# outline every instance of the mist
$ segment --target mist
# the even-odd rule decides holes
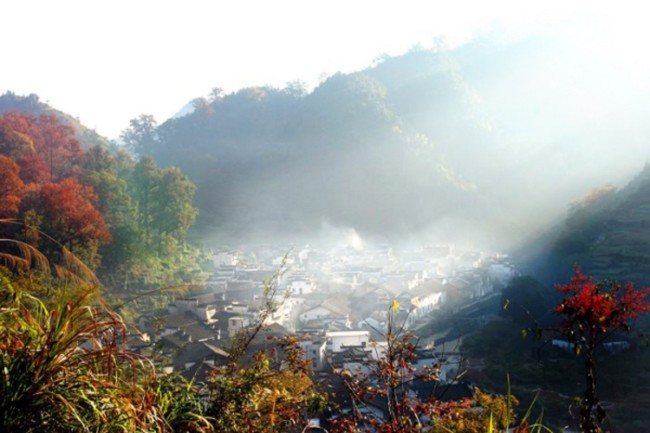
[[[649,80],[639,71],[648,69],[638,39],[617,38],[618,33],[604,34],[604,22],[593,22],[587,17],[554,22],[552,26],[533,25],[524,31],[519,23],[493,27],[466,43],[453,47],[439,41],[430,48],[419,46],[400,56],[384,56],[361,71],[331,75],[310,90],[306,84],[294,81],[283,88],[260,86],[194,100],[192,110],[160,124],[154,144],[141,146],[140,153],[151,153],[160,164],[180,166],[198,186],[196,202],[201,212],[195,233],[206,242],[258,242],[309,243],[325,241],[323,226],[354,230],[364,239],[392,242],[454,242],[496,250],[511,249],[555,225],[561,225],[572,203],[604,184],[622,188],[642,169],[650,154],[646,139],[650,130],[646,100],[650,92]]]
[[[10,398],[0,419],[0,430],[106,430],[105,423],[143,430],[250,431],[364,431],[481,429],[569,431],[611,431],[649,431],[647,390],[638,379],[647,376],[650,351],[633,340],[650,332],[650,321],[639,316],[650,311],[650,65],[646,14],[624,5],[507,2],[379,2],[367,3],[246,2],[237,6],[197,4],[92,5],[66,15],[64,5],[11,6],[6,16],[31,18],[3,22],[9,62],[0,81],[10,87],[0,97],[0,274],[10,296],[1,297],[9,349],[2,352]],[[108,130],[145,107],[156,107],[132,119],[116,140],[108,140],[75,116],[80,113]],[[43,386],[59,394],[66,407],[42,403]]]

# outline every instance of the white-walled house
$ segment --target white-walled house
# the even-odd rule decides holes
[[[307,338],[300,341],[299,344],[303,352],[303,359],[309,359],[312,363],[313,371],[319,371],[323,369],[326,357],[326,340],[321,337],[314,337],[313,339]]]
[[[225,307],[225,311],[226,311],[238,314],[246,314],[249,312],[249,308],[248,304],[243,303],[239,302],[233,302],[229,305]]]
[[[315,289],[315,284],[311,280],[305,279],[297,279],[289,283],[288,289],[292,295],[301,296],[307,295],[313,293]]]
[[[335,320],[344,320],[348,318],[348,314],[337,307],[327,302],[323,302],[302,312],[300,316],[300,320],[304,323],[314,320],[328,319]]]
[[[327,351],[334,353],[341,352],[347,348],[356,347],[367,348],[368,346],[370,334],[368,330],[357,330],[353,331],[346,331],[326,332]]]
[[[439,289],[428,293],[423,286],[421,291],[416,290],[411,299],[411,315],[415,318],[420,318],[430,314],[433,311],[439,309],[445,298],[445,292]]]
[[[251,321],[249,317],[239,316],[235,316],[228,319],[228,334],[230,338],[235,337],[239,332],[247,327],[251,325]]]

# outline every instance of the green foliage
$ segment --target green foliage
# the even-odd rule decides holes
[[[173,373],[172,374],[164,375],[159,378],[155,387],[155,401],[159,408],[160,413],[165,422],[166,426],[171,432],[186,433],[206,433],[215,431],[213,425],[214,421],[204,415],[206,411],[206,402],[203,397],[201,390],[196,387],[192,381],[188,381],[181,376]]]
[[[111,286],[144,285],[160,283],[169,284],[187,279],[180,269],[198,254],[186,244],[187,232],[196,219],[197,211],[192,204],[196,187],[176,168],[159,169],[151,158],[144,158],[137,162],[124,152],[113,155],[104,146],[96,145],[83,152],[73,130],[61,117],[42,113],[39,117],[23,113],[8,113],[0,117],[0,171],[5,181],[0,189],[0,218],[14,217],[23,218],[29,226],[43,230],[63,244],[93,269]],[[31,231],[3,227],[4,232],[15,238],[19,236],[50,254],[51,244]],[[132,141],[156,126],[145,117],[137,123],[139,133],[133,132]],[[35,99],[30,105],[39,106]]]
[[[130,125],[121,135],[120,137],[127,147],[133,152],[140,155],[149,155],[154,149],[157,142],[157,123],[152,115],[140,115],[139,117],[131,120]]]
[[[205,409],[203,401],[192,385],[174,376],[158,377],[150,361],[125,349],[126,328],[120,316],[108,308],[100,295],[94,274],[75,257],[63,251],[64,263],[54,263],[29,244],[10,239],[0,239],[0,243],[14,247],[16,254],[2,253],[2,259],[14,269],[0,268],[0,402],[0,431],[49,432],[193,432],[200,433],[213,431],[211,423],[203,414]]]
[[[307,93],[298,85],[290,84],[284,89],[253,87],[230,94],[200,100],[193,112],[180,118],[171,119],[145,135],[155,140],[137,138],[138,142],[153,142],[148,151],[162,167],[173,165],[181,168],[197,186],[198,225],[212,231],[218,227],[232,236],[248,236],[255,230],[297,232],[319,228],[323,219],[371,230],[391,228],[399,230],[428,225],[443,212],[450,211],[469,198],[469,182],[463,182],[445,162],[429,138],[406,126],[392,103],[396,95],[401,93],[403,82],[411,78],[392,77],[397,83],[370,70],[360,73],[335,75],[326,80],[311,93]],[[131,137],[141,137],[142,118],[134,120],[125,134]],[[452,208],[441,196],[451,194],[459,199]],[[420,71],[434,81],[437,70]]]
[[[534,412],[536,417],[542,408],[548,420],[567,422],[567,409],[571,400],[558,398],[557,392],[573,395],[573,382],[581,376],[580,365],[571,358],[549,359],[549,347],[540,348],[540,344],[533,337],[523,338],[519,327],[506,320],[498,320],[488,324],[472,335],[464,338],[462,348],[470,359],[480,360],[483,365],[481,372],[473,371],[468,373],[469,379],[479,387],[507,395],[509,391],[504,382],[504,377],[510,377],[513,384],[512,392],[520,399],[523,407],[531,407],[535,394],[535,390],[542,389],[550,392],[539,397]],[[517,415],[524,416],[520,409]]]
[[[31,275],[34,271],[24,271],[28,274],[14,274],[4,271],[1,280],[3,292],[0,302],[0,369],[2,376],[0,383],[0,431],[48,432],[89,431],[142,431],[159,426],[162,422],[148,398],[147,382],[155,376],[148,362],[122,349],[117,341],[126,334],[121,319],[97,301],[97,289],[87,284],[76,286],[64,281],[59,285],[46,287],[47,281]],[[31,256],[25,253],[15,258],[37,263],[37,251],[29,250]],[[45,293],[46,303],[36,296]]]
[[[217,369],[212,373],[209,385],[209,404],[208,413],[213,419],[217,431],[226,433],[245,432],[285,432],[303,426],[308,416],[320,412],[324,409],[325,401],[323,396],[315,391],[314,385],[309,377],[309,365],[301,360],[296,342],[288,340],[280,345],[288,354],[286,361],[280,365],[275,365],[263,351],[255,355],[252,366],[228,365]]]
[[[102,148],[91,148],[88,153],[84,178],[86,183],[93,186],[99,197],[98,207],[104,215],[113,235],[113,241],[100,250],[104,258],[103,267],[99,269],[102,279],[112,285],[121,286],[130,285],[174,284],[188,279],[180,273],[197,270],[192,264],[199,252],[185,244],[187,232],[196,218],[197,210],[191,205],[196,187],[176,168],[159,169],[151,158],[145,157],[137,162],[124,153],[113,156]]]
[[[269,280],[265,281],[261,311],[256,323],[248,329],[242,330],[233,341],[229,352],[230,360],[226,365],[215,368],[211,373],[209,382],[208,413],[214,421],[216,431],[226,433],[251,432],[278,433],[302,429],[308,417],[323,412],[326,405],[326,396],[318,391],[311,379],[311,362],[303,359],[303,354],[296,337],[289,337],[272,340],[274,348],[272,352],[260,351],[251,354],[253,342],[260,337],[266,323],[283,299],[278,299],[278,278],[284,270],[285,261],[279,271]]]

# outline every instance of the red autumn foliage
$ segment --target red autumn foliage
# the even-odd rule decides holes
[[[16,131],[26,135],[31,136],[32,129],[32,125],[34,121],[35,117],[33,115],[26,113],[13,112],[9,112],[2,115],[0,119],[0,124],[3,130],[8,131]]]
[[[33,142],[29,136],[16,130],[6,121],[5,117],[0,117],[0,153],[11,158],[16,158],[27,155],[33,154],[35,151]]]
[[[19,168],[17,164],[9,158],[4,156],[0,155],[0,217],[15,217],[18,213],[20,204],[22,200],[22,194],[25,186],[19,176]]]
[[[62,243],[96,241],[100,244],[109,243],[111,237],[102,214],[95,208],[96,197],[92,187],[82,185],[75,179],[69,178],[57,183],[44,184],[39,191],[40,207],[48,222],[61,238]]]
[[[650,303],[646,300],[650,292],[650,288],[636,289],[632,281],[624,285],[614,281],[597,282],[590,276],[582,274],[580,268],[576,266],[574,275],[571,279],[569,284],[563,285],[557,284],[555,288],[568,296],[556,307],[556,312],[565,317],[565,325],[580,324],[588,329],[590,334],[595,335],[613,330],[627,330],[630,321],[638,318],[641,313],[650,312]]]
[[[607,280],[596,282],[591,276],[582,274],[580,268],[576,265],[574,270],[575,274],[567,285],[557,284],[555,288],[566,295],[555,311],[564,317],[561,329],[562,334],[575,344],[576,354],[582,356],[584,362],[586,385],[585,393],[580,405],[580,430],[584,433],[602,433],[601,424],[607,415],[596,392],[596,351],[613,331],[629,331],[631,321],[650,311],[650,304],[647,299],[650,294],[650,288],[635,289],[634,283],[629,282],[623,286],[616,281]]]
[[[49,167],[42,158],[35,154],[31,154],[20,158],[17,161],[20,167],[20,175],[22,180],[26,183],[44,184],[49,182],[51,178],[50,170]]]
[[[0,123],[4,130],[22,134],[28,136],[31,140],[36,153],[48,167],[50,172],[50,181],[78,175],[79,165],[84,156],[80,143],[76,138],[72,128],[64,124],[55,115],[41,115],[37,117],[27,113],[7,113],[2,116]]]

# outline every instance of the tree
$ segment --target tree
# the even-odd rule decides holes
[[[308,93],[308,85],[306,82],[299,80],[292,80],[294,81],[287,82],[283,91],[287,94],[291,96],[296,98],[300,98],[305,97]]]
[[[126,349],[123,343],[127,334],[123,319],[108,307],[102,298],[95,275],[75,257],[58,244],[64,260],[54,263],[36,248],[11,238],[2,238],[0,242],[0,250],[8,244],[18,250],[17,254],[2,254],[3,261],[14,266],[12,270],[0,266],[0,370],[2,374],[0,385],[0,431],[33,433],[96,432],[150,432],[171,433],[175,431],[198,433],[214,431],[203,413],[204,406],[194,387],[174,376],[158,376],[151,361]],[[55,266],[58,274],[67,277],[53,280],[47,277]]]
[[[34,183],[35,184],[45,184],[52,178],[49,166],[45,162],[38,154],[31,154],[19,158],[17,161],[21,168],[20,173],[21,177],[26,184]]]
[[[92,187],[82,185],[76,179],[68,178],[59,183],[47,183],[37,190],[31,204],[38,213],[44,216],[42,228],[51,236],[57,239],[70,250],[77,253],[83,260],[96,267],[99,263],[97,249],[111,240],[111,236],[106,225],[103,215],[99,212],[95,206],[97,198]]]
[[[142,234],[138,226],[137,211],[134,201],[128,192],[128,186],[126,180],[119,177],[117,160],[104,149],[98,146],[89,150],[84,165],[85,171],[81,178],[84,184],[92,187],[98,198],[96,207],[102,214],[111,233],[111,242],[103,246],[100,250],[102,257],[102,265],[99,270],[104,282],[113,285],[127,281],[131,276],[131,271],[137,262],[145,259],[145,248],[142,242]]]
[[[112,173],[117,173],[117,163],[115,157],[107,150],[103,147],[98,145],[88,149],[85,155],[85,159],[83,165],[84,169],[94,171],[106,171]]]
[[[575,344],[575,353],[583,358],[586,380],[586,388],[580,409],[580,428],[583,433],[601,433],[600,425],[605,417],[605,412],[601,405],[596,393],[596,366],[595,357],[596,351],[614,331],[630,331],[630,322],[650,311],[650,304],[647,299],[650,294],[650,288],[636,289],[632,281],[624,285],[612,280],[594,281],[593,277],[582,274],[579,267],[575,265],[574,275],[566,285],[559,284],[554,287],[566,296],[554,311],[563,317],[560,331],[567,339]]]
[[[50,170],[51,181],[59,181],[68,177],[76,177],[79,173],[79,165],[83,159],[84,155],[80,144],[75,135],[73,130],[70,126],[63,124],[55,115],[40,115],[36,121],[36,131],[35,144],[37,152],[48,165]]]
[[[33,154],[35,151],[34,145],[32,139],[27,134],[14,130],[8,123],[4,121],[4,118],[0,118],[0,153],[15,159],[25,155]]]
[[[192,206],[192,201],[197,187],[176,167],[170,167],[161,170],[156,193],[155,210],[159,234],[173,234],[179,242],[184,242],[187,231],[194,222],[198,213],[197,209]]]
[[[24,185],[19,176],[19,168],[17,164],[8,157],[0,155],[0,218],[12,217],[17,216],[22,197]]]
[[[219,101],[223,99],[224,91],[223,89],[217,86],[218,87],[213,87],[211,90],[208,98],[209,98],[210,103],[213,103]]]
[[[505,432],[515,420],[514,407],[519,402],[512,396],[491,395],[475,388],[473,398],[459,401],[443,402],[433,396],[427,397],[416,396],[408,389],[414,380],[432,381],[437,382],[439,377],[439,364],[425,366],[420,370],[415,368],[417,341],[412,332],[405,331],[403,326],[395,323],[395,316],[400,304],[394,301],[389,311],[387,328],[385,353],[370,365],[370,371],[365,374],[343,370],[342,377],[350,393],[353,411],[334,420],[331,431],[339,433],[353,433],[371,431],[382,433],[413,433],[417,432],[446,433]],[[387,408],[385,417],[378,415],[375,411],[367,410],[369,402],[379,402]],[[525,417],[520,426],[514,432],[527,432],[528,421]]]
[[[137,207],[138,223],[140,228],[144,233],[144,241],[147,246],[151,246],[151,235],[153,222],[155,218],[154,208],[155,192],[158,182],[158,172],[155,161],[151,158],[145,155],[135,166],[131,177],[130,188]]]
[[[5,137],[11,136],[20,140],[14,139],[12,146],[15,152],[19,152],[21,156],[26,156],[32,152],[26,151],[31,147],[29,142],[25,142],[25,136],[30,140],[35,152],[49,167],[50,181],[58,181],[67,177],[76,176],[79,171],[79,165],[83,158],[83,152],[80,143],[76,138],[73,129],[59,120],[56,116],[43,114],[38,117],[25,113],[8,113],[2,116],[1,123],[6,131],[10,129],[11,133],[5,133]],[[16,143],[22,140],[22,144],[18,148]]]
[[[251,355],[252,343],[257,339],[278,306],[278,278],[284,270],[284,263],[280,270],[269,280],[265,281],[259,315],[256,322],[250,328],[242,330],[233,340],[229,352],[229,362],[225,365],[214,369],[211,373],[209,383],[209,408],[207,413],[214,421],[216,431],[224,433],[282,433],[290,431],[302,431],[308,415],[321,412],[325,405],[325,397],[317,391],[309,375],[311,371],[310,361],[303,360],[302,351],[295,336],[276,340],[274,351],[281,351],[284,356],[280,362],[274,362],[266,351],[260,351]],[[253,356],[250,363],[248,354]]]
[[[120,137],[127,147],[133,152],[142,155],[151,154],[151,153],[158,142],[157,123],[153,115],[141,115],[134,119],[130,120],[130,127],[123,131]]]

